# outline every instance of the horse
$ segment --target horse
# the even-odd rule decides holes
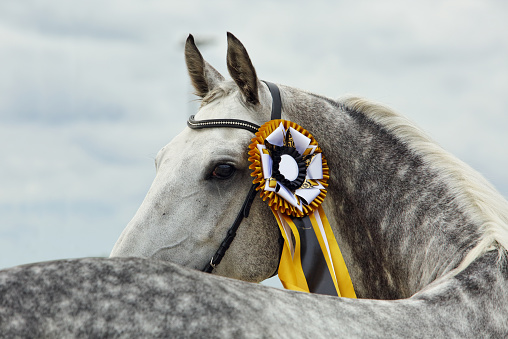
[[[217,127],[199,130],[186,128],[157,154],[156,161],[157,174],[141,206],[116,243],[109,259],[78,259],[20,266],[0,272],[0,327],[3,334],[16,336],[133,336],[216,337],[297,337],[392,338],[422,337],[437,338],[499,338],[508,336],[508,202],[477,172],[445,151],[405,118],[385,106],[355,97],[335,100],[279,84],[283,117],[311,131],[325,154],[330,170],[329,184],[323,205],[341,250],[359,300],[275,289],[255,284],[276,274],[280,256],[279,229],[269,207],[259,197],[253,200],[248,217],[241,219],[236,236],[211,274],[200,272],[210,261],[227,236],[229,225],[236,224],[235,211],[244,211],[242,198],[249,192],[252,182],[247,153],[253,134],[249,129]],[[190,35],[185,46],[186,63],[192,83],[202,102],[195,121],[240,120],[258,126],[269,120],[274,100],[267,84],[259,80],[246,49],[236,37],[228,33],[227,67],[232,80],[227,80],[204,60]]]

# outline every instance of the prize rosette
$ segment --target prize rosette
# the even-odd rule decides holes
[[[268,204],[274,212],[278,212],[291,217],[302,217],[313,213],[321,204],[326,195],[327,180],[329,179],[329,169],[325,158],[317,142],[309,132],[302,127],[291,121],[276,119],[267,122],[261,126],[249,146],[249,161],[252,163],[249,168],[254,171],[250,175],[254,177],[253,183],[259,183],[258,190],[263,201],[268,200]]]

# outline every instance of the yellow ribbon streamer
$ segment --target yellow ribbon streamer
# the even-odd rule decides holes
[[[330,225],[321,206],[315,212],[309,215],[310,220],[324,256],[338,296],[350,298],[356,298],[352,282],[343,258]],[[286,289],[295,290],[305,292],[310,292],[302,267],[300,254],[300,240],[299,233],[291,217],[284,214],[274,212],[278,224],[285,241],[278,272],[279,278]],[[291,248],[288,237],[284,225],[284,221],[290,228],[294,238],[294,255],[291,254]],[[319,219],[321,219],[322,229],[319,224]]]

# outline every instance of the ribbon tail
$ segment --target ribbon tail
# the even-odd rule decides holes
[[[284,239],[284,245],[279,266],[279,278],[286,289],[353,298],[357,298],[343,258],[336,240],[322,207],[320,206],[314,213],[302,218],[292,218],[277,211],[273,211]]]
[[[273,211],[279,226],[279,228],[284,239],[284,244],[278,271],[278,276],[281,282],[286,289],[294,290],[304,292],[310,292],[301,264],[300,237],[296,228],[296,227],[291,218],[277,211]]]
[[[344,260],[330,225],[322,207],[320,206],[314,213],[309,216],[327,263],[328,268],[331,274],[339,296],[350,298],[356,298],[356,296],[353,285]]]

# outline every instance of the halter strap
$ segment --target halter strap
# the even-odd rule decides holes
[[[244,217],[247,218],[249,214],[250,208],[254,199],[256,195],[256,189],[258,186],[258,184],[253,184],[250,189],[244,202],[235,220],[232,225],[228,231],[226,236],[216,252],[212,257],[210,261],[207,265],[203,270],[203,272],[211,273],[214,268],[220,263],[225,253],[230,246],[236,235],[236,232],[242,221]]]
[[[282,107],[280,91],[277,85],[274,84],[263,80],[263,81],[268,87],[272,97],[272,105],[271,116],[271,120],[280,119],[281,119],[281,111]]]
[[[222,242],[220,246],[207,265],[203,270],[204,272],[211,273],[216,266],[220,263],[227,250],[236,236],[236,232],[243,219],[248,217],[250,209],[256,193],[257,184],[253,184],[250,189],[244,202],[235,220],[229,229],[225,238]],[[255,134],[259,130],[260,126],[248,121],[237,119],[218,119],[194,120],[195,115],[191,115],[186,124],[192,129],[215,128],[221,127],[245,129]],[[277,85],[266,81],[262,81],[267,85],[272,97],[271,120],[277,119],[281,119],[281,110],[282,108],[280,92]],[[283,241],[282,236],[280,236],[279,241],[282,249]]]

